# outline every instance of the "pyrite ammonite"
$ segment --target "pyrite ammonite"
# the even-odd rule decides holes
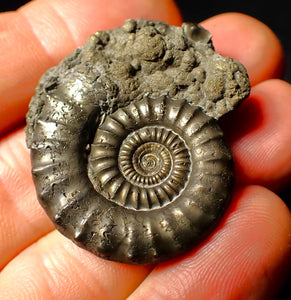
[[[39,201],[58,229],[77,244],[103,258],[126,263],[143,264],[159,262],[186,252],[204,238],[217,225],[229,202],[233,178],[233,165],[232,156],[217,122],[220,117],[234,109],[249,94],[250,86],[245,68],[238,62],[230,58],[224,57],[214,51],[209,32],[198,25],[185,23],[179,28],[159,21],[128,20],[120,27],[91,35],[83,47],[77,49],[56,66],[47,71],[40,80],[27,115],[27,144],[31,150],[32,172]]]

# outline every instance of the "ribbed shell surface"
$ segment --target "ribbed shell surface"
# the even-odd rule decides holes
[[[32,172],[39,201],[60,231],[80,246],[103,258],[131,264],[148,264],[162,261],[186,252],[208,235],[218,223],[229,203],[233,178],[233,163],[231,153],[223,138],[223,134],[214,116],[222,116],[222,110],[215,111],[211,104],[198,105],[188,98],[170,96],[172,88],[166,93],[166,80],[161,91],[153,85],[154,92],[135,88],[135,98],[129,99],[126,90],[129,86],[115,85],[116,80],[104,66],[105,62],[97,55],[99,50],[92,50],[89,42],[89,50],[83,51],[78,49],[56,67],[45,73],[30,104],[30,110],[27,116],[27,143],[31,150]],[[141,21],[129,22],[123,25],[123,31],[131,32],[150,27],[160,32],[170,30],[170,26],[163,22]],[[147,68],[150,62],[154,64],[166,55],[166,50],[153,44],[154,49],[151,58],[147,52],[142,58]],[[198,36],[197,47],[212,50],[206,30]],[[100,49],[109,48],[108,35],[98,34]],[[161,72],[165,66],[160,64],[161,70],[155,71],[162,79],[173,65],[167,59],[169,66]],[[234,68],[235,76],[240,83],[248,81],[240,75],[244,67]],[[224,109],[232,110],[234,103],[225,105]],[[247,85],[240,99],[249,93]],[[229,95],[237,95],[237,85]],[[141,52],[139,48],[136,54],[129,54],[138,57]],[[173,29],[176,35],[181,29]],[[116,57],[122,61],[128,58]],[[124,40],[117,34],[116,39]],[[198,74],[193,84],[200,78]]]
[[[103,257],[122,262],[144,264],[167,259],[185,251],[192,247],[208,233],[218,221],[227,204],[232,181],[232,156],[222,137],[222,133],[215,120],[205,115],[199,107],[193,106],[184,101],[174,101],[165,97],[157,99],[144,99],[120,109],[108,116],[96,132],[88,160],[86,154],[87,149],[86,125],[90,112],[85,116],[79,112],[78,105],[71,107],[72,113],[75,117],[75,122],[66,123],[55,119],[53,114],[45,114],[45,118],[39,118],[37,122],[37,135],[41,138],[36,148],[32,149],[33,173],[39,196],[46,210],[62,232],[90,251]],[[141,129],[148,130],[149,135],[145,139],[166,147],[172,164],[170,177],[151,183],[130,182],[122,172],[122,163],[127,162],[119,159],[123,141]],[[43,110],[51,111],[51,102]],[[115,126],[110,127],[113,118]],[[45,135],[46,141],[41,140]]]

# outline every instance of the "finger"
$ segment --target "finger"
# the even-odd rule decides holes
[[[24,132],[21,131],[13,135],[0,142],[0,254],[0,271],[17,253],[54,228],[37,201],[30,171],[30,164],[29,153],[25,145],[24,138]]]
[[[128,265],[106,261],[74,245],[71,241],[64,237],[55,230],[22,252],[4,268],[0,275],[0,281],[1,299],[64,299],[124,299],[141,283],[151,270],[151,266],[136,266]]]
[[[283,186],[290,181],[291,175],[291,129],[291,121],[290,117],[291,113],[291,85],[283,81],[277,79],[273,79],[259,84],[253,88],[251,96],[242,103],[238,110],[226,117],[222,124],[227,140],[231,146],[235,161],[236,177],[239,184],[245,184],[250,183],[263,185],[273,189],[277,189]]]
[[[30,2],[17,11],[1,14],[0,19],[0,28],[1,32],[0,39],[0,74],[6,74],[0,77],[0,135],[19,122],[24,119],[25,114],[29,100],[34,93],[34,89],[42,73],[50,67],[57,64],[61,59],[75,48],[83,44],[88,35],[99,30],[116,27],[122,24],[126,18],[160,19],[173,24],[180,24],[181,17],[173,0],[163,0],[159,1],[151,0],[146,1],[132,0],[123,1],[115,0],[70,0],[66,1],[58,0],[41,0]]]
[[[185,257],[158,265],[133,294],[128,299],[132,300],[137,299],[141,300],[146,299],[216,299],[218,295],[222,299],[272,299],[280,287],[290,264],[291,224],[291,218],[289,210],[277,196],[264,188],[257,186],[248,186],[235,194],[233,202],[226,216],[217,230],[197,249]]]
[[[281,44],[276,36],[271,30],[271,29],[258,20],[246,15],[238,13],[225,13],[213,17],[201,23],[213,34],[213,41],[216,51],[225,56],[229,56],[243,63],[247,69],[252,86],[265,80],[272,78],[281,78],[284,72],[284,56]]]
[[[83,43],[86,37],[92,32],[122,22],[128,17],[160,18],[170,22],[175,22],[179,15],[172,1],[168,0],[156,2],[152,1],[143,2],[131,0],[127,2],[127,9],[123,6],[119,9],[121,1],[81,1],[54,1],[35,1],[24,7],[16,13],[3,14],[0,18],[0,25],[2,32],[0,39],[3,38],[5,43],[0,42],[1,52],[0,60],[10,60],[10,64],[0,64],[0,69],[6,74],[5,81],[0,79],[0,90],[2,94],[0,98],[0,116],[2,129],[10,126],[19,116],[24,117],[26,106],[23,101],[30,95],[40,75],[45,69],[54,64],[79,44]],[[10,137],[1,143],[0,177],[1,181],[0,194],[0,206],[2,219],[0,224],[0,248],[0,269],[13,257],[20,251],[44,234],[50,231],[53,227],[37,202],[31,178],[28,152],[24,144],[24,134],[20,133]],[[25,82],[31,79],[34,78],[32,82]]]

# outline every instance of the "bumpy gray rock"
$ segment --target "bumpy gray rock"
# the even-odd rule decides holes
[[[185,23],[181,27],[171,26],[162,22],[141,20],[128,20],[119,28],[96,33],[90,36],[84,46],[77,49],[57,66],[49,70],[41,79],[36,91],[37,96],[32,99],[32,103],[39,102],[39,105],[31,104],[32,109],[42,105],[41,97],[44,101],[61,86],[67,86],[71,91],[72,95],[77,94],[81,97],[89,92],[104,112],[111,112],[127,104],[134,99],[142,99],[145,94],[154,98],[163,95],[168,95],[174,99],[185,99],[191,103],[200,106],[206,114],[217,119],[235,108],[250,92],[249,80],[244,66],[240,63],[231,58],[222,56],[214,51],[210,33],[198,25]],[[28,120],[33,119],[35,115],[34,111],[28,115]]]
[[[47,71],[41,78],[27,116],[27,145],[31,150],[32,168],[38,199],[59,230],[79,245],[101,257],[127,263],[144,264],[162,261],[188,251],[209,233],[218,223],[229,202],[233,178],[231,152],[223,139],[222,132],[217,123],[217,119],[234,109],[250,92],[249,80],[245,69],[240,63],[230,58],[224,57],[214,51],[209,32],[198,25],[185,23],[181,27],[171,26],[160,21],[128,20],[119,28],[96,33],[90,36],[83,47],[77,49],[57,66]]]

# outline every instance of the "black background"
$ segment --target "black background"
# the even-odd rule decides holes
[[[285,0],[276,0],[263,1],[249,0],[241,1],[237,0],[229,1],[183,0],[176,0],[185,21],[198,23],[205,19],[217,14],[225,12],[232,12],[232,11],[244,13],[252,16],[267,24],[276,34],[279,38],[285,51],[286,59],[286,73],[284,79],[290,83],[291,81],[291,29],[290,31],[291,23],[290,2]],[[0,0],[0,11],[5,11],[17,9],[20,6],[29,1],[21,0]],[[277,299],[291,299],[291,281],[290,278]],[[290,186],[280,193],[281,198],[285,201],[289,208],[291,207],[291,183]]]

